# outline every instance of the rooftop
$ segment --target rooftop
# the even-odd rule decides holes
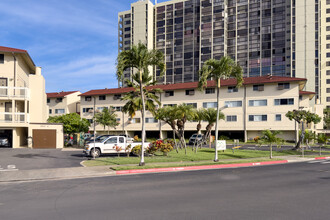
[[[260,76],[258,77],[248,77],[244,78],[243,86],[244,85],[259,84],[270,83],[293,82],[304,82],[308,80],[304,78],[280,77],[282,76]],[[126,93],[134,90],[130,87],[125,87],[123,88],[103,89],[93,90],[80,94],[80,96],[92,96],[97,95],[118,94]],[[156,85],[148,88],[159,88],[165,91],[171,90],[190,89],[194,89],[198,88],[198,82],[189,82],[185,83],[169,84],[164,84]],[[228,79],[224,80],[221,80],[221,86],[235,86],[236,84],[236,79]],[[212,80],[207,82],[207,87],[211,88],[216,86],[215,81]]]
[[[47,98],[59,98],[64,97],[70,94],[77,92],[80,92],[78,91],[67,91],[65,92],[63,91],[61,92],[47,93]]]

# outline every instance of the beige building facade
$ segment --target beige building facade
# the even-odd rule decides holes
[[[252,139],[260,134],[263,129],[279,130],[283,132],[283,137],[288,140],[294,140],[297,133],[298,127],[295,123],[286,118],[285,114],[289,111],[302,108],[315,112],[315,106],[311,107],[309,103],[316,93],[303,91],[306,84],[306,79],[302,78],[297,78],[273,76],[263,76],[261,77],[252,77],[244,78],[244,85],[236,90],[235,85],[235,79],[225,80],[221,81],[220,98],[220,108],[225,115],[225,120],[221,120],[219,124],[220,135],[224,135],[233,138],[244,140]],[[92,90],[85,93],[81,94],[81,116],[93,122],[94,102],[96,111],[111,107],[115,108],[119,125],[114,129],[110,129],[110,133],[115,134],[129,133],[132,136],[141,134],[141,115],[138,111],[133,119],[120,111],[125,104],[120,98],[132,88],[119,88],[117,89],[112,89]],[[197,82],[161,85],[154,86],[163,90],[160,95],[160,99],[162,106],[171,105],[178,105],[184,103],[192,105],[196,108],[216,108],[216,96],[215,85],[213,81],[209,81],[207,89],[204,92],[197,89]],[[146,115],[146,127],[147,137],[160,138],[171,137],[172,133],[171,127],[161,121],[157,121],[149,111]],[[187,122],[185,129],[185,133],[187,137],[196,132],[197,122]],[[105,134],[109,131],[103,129],[102,125],[96,125],[96,132],[100,134]],[[207,123],[202,121],[202,130],[205,131]],[[311,129],[315,130],[317,128],[312,124]]]
[[[36,66],[26,50],[24,50],[0,46],[0,137],[3,141],[0,145],[6,147],[18,148],[21,147],[46,147],[47,141],[45,138],[45,143],[42,143],[43,139],[42,136],[36,131],[38,130],[42,131],[44,126],[48,126],[52,128],[52,131],[62,134],[52,138],[58,139],[63,139],[63,129],[62,125],[47,125],[48,107],[46,103],[45,80],[41,73],[41,68]],[[63,142],[57,139],[57,144],[51,146],[59,148],[63,146]],[[38,124],[38,126],[34,125],[34,129],[31,129],[31,124]]]
[[[61,92],[47,93],[47,103],[49,110],[49,116],[59,116],[64,114],[75,113],[80,113],[80,96],[78,96],[82,93],[79,91],[63,91]]]

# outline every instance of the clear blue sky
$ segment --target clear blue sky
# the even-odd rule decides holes
[[[112,88],[117,87],[117,81],[115,75],[115,65],[117,54],[117,19],[118,12],[131,9],[129,4],[136,1],[122,0],[118,1],[114,0],[0,0],[0,46],[12,47],[27,50],[37,66],[41,66],[43,74],[46,80],[46,92],[52,92],[74,90],[79,90],[83,92],[93,89]]]

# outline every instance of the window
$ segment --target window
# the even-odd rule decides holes
[[[113,98],[115,100],[117,100],[121,98],[121,94],[115,94]]]
[[[129,123],[134,124],[142,122],[141,121],[141,119],[139,118],[129,118]]]
[[[124,143],[124,137],[119,137],[119,143]]]
[[[56,101],[54,102],[59,103],[63,101],[63,98],[56,98]]]
[[[267,106],[267,100],[249,100],[249,106]]]
[[[275,121],[281,121],[281,114],[276,114],[275,117]]]
[[[190,105],[194,108],[197,108],[197,103],[186,103],[186,105]]]
[[[206,88],[205,93],[206,94],[214,94],[215,92],[215,88]]]
[[[65,110],[63,109],[55,109],[55,114],[64,114],[65,112]]]
[[[203,102],[203,108],[217,108],[217,102]]]
[[[0,64],[3,64],[4,62],[4,54],[0,54]]]
[[[235,115],[230,115],[226,116],[226,121],[229,122],[236,122],[237,120],[237,116]]]
[[[91,101],[92,99],[92,97],[90,96],[85,96],[85,101]]]
[[[330,102],[330,97],[326,97],[326,101],[329,102]]]
[[[286,89],[290,89],[290,83],[278,83],[278,88],[279,90]]]
[[[288,99],[275,99],[274,101],[274,105],[294,105],[294,99],[292,98]]]
[[[330,93],[330,88],[326,88],[326,93]]]
[[[52,109],[49,109],[49,114],[52,114]]]
[[[173,107],[177,105],[178,104],[163,104],[163,107],[168,107],[166,106],[170,107]]]
[[[253,91],[264,91],[264,85],[262,84],[258,85],[253,85]]]
[[[114,110],[117,111],[122,111],[122,106],[117,106],[113,107]]]
[[[117,142],[117,137],[112,137],[108,139],[105,143],[106,144],[116,144]]]
[[[174,91],[166,91],[165,93],[165,97],[175,96],[174,95]]]
[[[120,118],[116,118],[116,122],[120,123],[119,122],[122,120]]]
[[[99,95],[99,100],[106,100],[106,96],[105,95],[101,95],[100,97]]]
[[[190,89],[185,91],[186,95],[194,95],[194,89]]]
[[[154,118],[146,118],[145,121],[146,119],[146,123],[158,123],[158,120]]]
[[[326,82],[326,84],[330,84],[330,79],[327,79]]]
[[[254,122],[263,121],[267,121],[267,115],[249,115],[249,121],[256,121]]]
[[[93,110],[93,108],[83,108],[83,112],[86,113],[92,112]]]
[[[102,110],[104,109],[108,109],[108,107],[97,107],[97,110],[100,112],[104,111]]]
[[[94,123],[93,122],[93,119],[87,119],[90,124]]]
[[[242,105],[242,101],[225,101],[225,106],[230,107],[241,107]]]
[[[50,103],[50,99],[48,97],[47,99],[47,103]]]
[[[233,86],[228,86],[228,93],[238,92],[238,88]]]

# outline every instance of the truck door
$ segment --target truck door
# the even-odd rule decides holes
[[[121,147],[123,153],[125,150],[126,145],[125,147],[126,144],[125,143],[125,138],[124,137],[120,137],[118,138],[118,142],[117,146]]]
[[[105,141],[103,150],[104,150],[105,153],[109,152],[113,152],[114,151],[115,153],[115,149],[113,148],[117,143],[117,137],[111,137],[106,141]]]

